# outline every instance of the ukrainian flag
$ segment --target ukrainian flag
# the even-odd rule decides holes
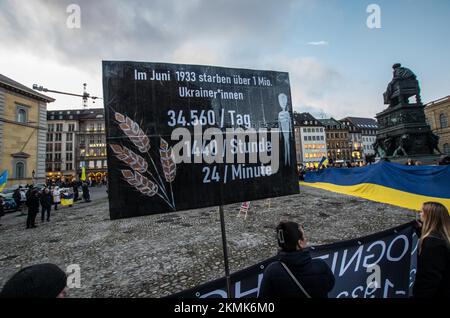
[[[328,158],[324,157],[323,157],[320,162],[318,167],[318,171],[319,170],[324,166],[329,164],[329,162]]]
[[[62,193],[61,198],[61,205],[64,206],[72,206],[74,203],[74,195],[69,193]]]
[[[0,193],[4,189],[7,183],[8,176],[8,172],[6,169],[0,176]]]
[[[382,161],[377,164],[359,168],[345,169],[341,169],[333,168],[324,170],[320,172],[310,172],[306,173],[304,182],[300,185],[308,186],[363,198],[370,200],[394,205],[414,210],[420,210],[423,203],[430,201],[441,202],[450,212],[450,166],[408,166]]]

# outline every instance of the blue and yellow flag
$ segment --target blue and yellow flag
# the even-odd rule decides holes
[[[409,166],[382,161],[377,164],[359,168],[345,169],[332,168],[324,170],[320,172],[310,172],[306,173],[304,182],[300,182],[303,185],[318,188],[335,192],[359,197],[375,201],[394,205],[414,210],[420,210],[423,203],[430,201],[438,202],[444,205],[450,212],[450,166]]]
[[[61,205],[64,206],[72,206],[74,203],[74,195],[72,194],[66,193],[62,193],[61,198]]]
[[[319,171],[323,166],[325,166],[329,164],[329,162],[328,158],[324,157],[323,157],[320,162],[318,168]]]
[[[0,193],[4,189],[7,183],[8,176],[8,172],[6,169],[0,176]]]

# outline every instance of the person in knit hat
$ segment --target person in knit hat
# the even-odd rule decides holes
[[[4,286],[0,294],[0,298],[64,298],[66,293],[67,279],[66,273],[57,266],[53,264],[41,264],[24,268],[10,278]]]

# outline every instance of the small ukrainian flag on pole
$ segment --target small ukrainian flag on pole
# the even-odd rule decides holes
[[[64,206],[72,206],[74,203],[74,195],[71,193],[62,193],[61,200],[61,205]]]
[[[4,189],[7,183],[8,176],[8,172],[6,169],[0,176],[0,193]]]
[[[319,170],[321,170],[323,166],[327,166],[329,163],[329,162],[328,158],[324,157],[323,156],[319,164],[318,169]]]
[[[82,168],[82,172],[81,179],[82,181],[86,181],[86,170],[84,166]]]

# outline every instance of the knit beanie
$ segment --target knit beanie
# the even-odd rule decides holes
[[[0,298],[56,298],[65,288],[67,284],[67,278],[66,273],[57,266],[53,264],[41,264],[24,268],[14,275],[4,286],[0,294]]]

